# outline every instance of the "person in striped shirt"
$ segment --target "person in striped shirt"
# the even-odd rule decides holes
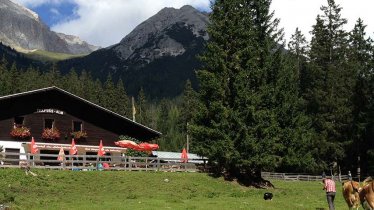
[[[327,191],[326,192],[327,201],[329,206],[329,210],[335,210],[334,203],[334,201],[336,193],[336,189],[334,180],[331,178],[326,178],[325,174],[323,174],[322,179],[323,184],[324,182],[324,186],[323,190]]]

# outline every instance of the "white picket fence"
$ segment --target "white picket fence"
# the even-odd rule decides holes
[[[309,175],[303,174],[287,173],[283,173],[265,172],[261,172],[261,174],[262,178],[267,179],[275,179],[289,181],[320,181],[322,180],[322,176],[320,175]],[[344,181],[349,180],[349,176],[347,175],[338,175],[333,177],[335,178],[333,179],[340,181],[340,182]],[[326,177],[330,177],[332,176],[328,176]],[[355,177],[352,178],[355,179]]]
[[[184,171],[193,172],[198,171],[205,165],[193,163],[191,162],[200,162],[200,160],[194,159],[188,159],[189,162],[184,162],[179,158],[164,158],[150,157],[112,156],[100,157],[96,155],[66,155],[62,162],[58,160],[57,161],[58,155],[54,154],[38,154],[20,153],[0,152],[0,162],[1,160],[0,168],[38,168],[47,169],[70,170],[99,170],[99,164],[103,165],[105,162],[110,168],[102,168],[102,170],[116,170],[139,171]],[[25,157],[27,158],[20,159],[20,157]]]

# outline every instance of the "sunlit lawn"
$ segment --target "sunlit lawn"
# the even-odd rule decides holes
[[[244,187],[232,182],[227,182],[220,178],[213,178],[206,174],[202,173],[170,172],[135,172],[113,171],[68,171],[46,170],[34,170],[38,175],[37,177],[27,176],[21,169],[0,169],[0,203],[6,203],[14,209],[270,209],[286,209],[284,210],[327,208],[327,204],[324,191],[322,189],[322,184],[318,182],[284,181],[271,180],[277,188],[267,190]],[[337,183],[336,209],[347,209],[341,193],[341,184]],[[275,195],[272,201],[263,201],[263,192],[271,192]]]

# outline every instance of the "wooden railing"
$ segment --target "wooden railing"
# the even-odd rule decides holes
[[[261,172],[261,174],[262,178],[267,179],[275,179],[291,181],[320,181],[322,180],[322,176],[320,175],[307,175],[303,174],[287,173],[281,173],[265,172]],[[333,179],[340,181],[340,182],[345,181],[349,179],[349,176],[347,175],[338,175],[333,177],[335,178]],[[328,176],[326,177],[330,177],[332,176]],[[352,178],[355,179],[355,177]]]
[[[182,162],[181,158],[172,158],[142,157],[120,156],[110,156],[100,157],[96,155],[65,155],[64,161],[57,161],[58,155],[54,154],[40,154],[20,153],[0,152],[0,162],[1,160],[0,168],[32,168],[55,169],[64,170],[62,169],[73,170],[117,170],[140,171],[185,171],[194,172],[204,168],[204,160],[200,159],[189,159],[189,161],[198,162],[200,163]],[[106,162],[109,168],[101,167],[100,165],[104,166]]]

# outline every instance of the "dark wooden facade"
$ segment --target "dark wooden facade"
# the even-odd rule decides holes
[[[56,87],[50,87],[33,91],[1,97],[0,98],[0,140],[19,141],[25,141],[12,138],[10,134],[15,122],[15,118],[19,117],[23,118],[23,125],[31,129],[31,134],[37,142],[42,142],[66,144],[70,144],[72,136],[73,126],[73,121],[82,122],[83,130],[87,132],[88,137],[86,139],[76,140],[76,144],[89,145],[97,145],[102,138],[104,146],[115,146],[114,142],[118,140],[118,135],[126,135],[144,141],[150,141],[159,137],[160,133],[147,127],[90,102],[65,91]],[[61,138],[53,141],[42,139],[42,132],[45,126],[45,119],[52,119],[54,122],[54,127],[58,129],[61,134]]]

